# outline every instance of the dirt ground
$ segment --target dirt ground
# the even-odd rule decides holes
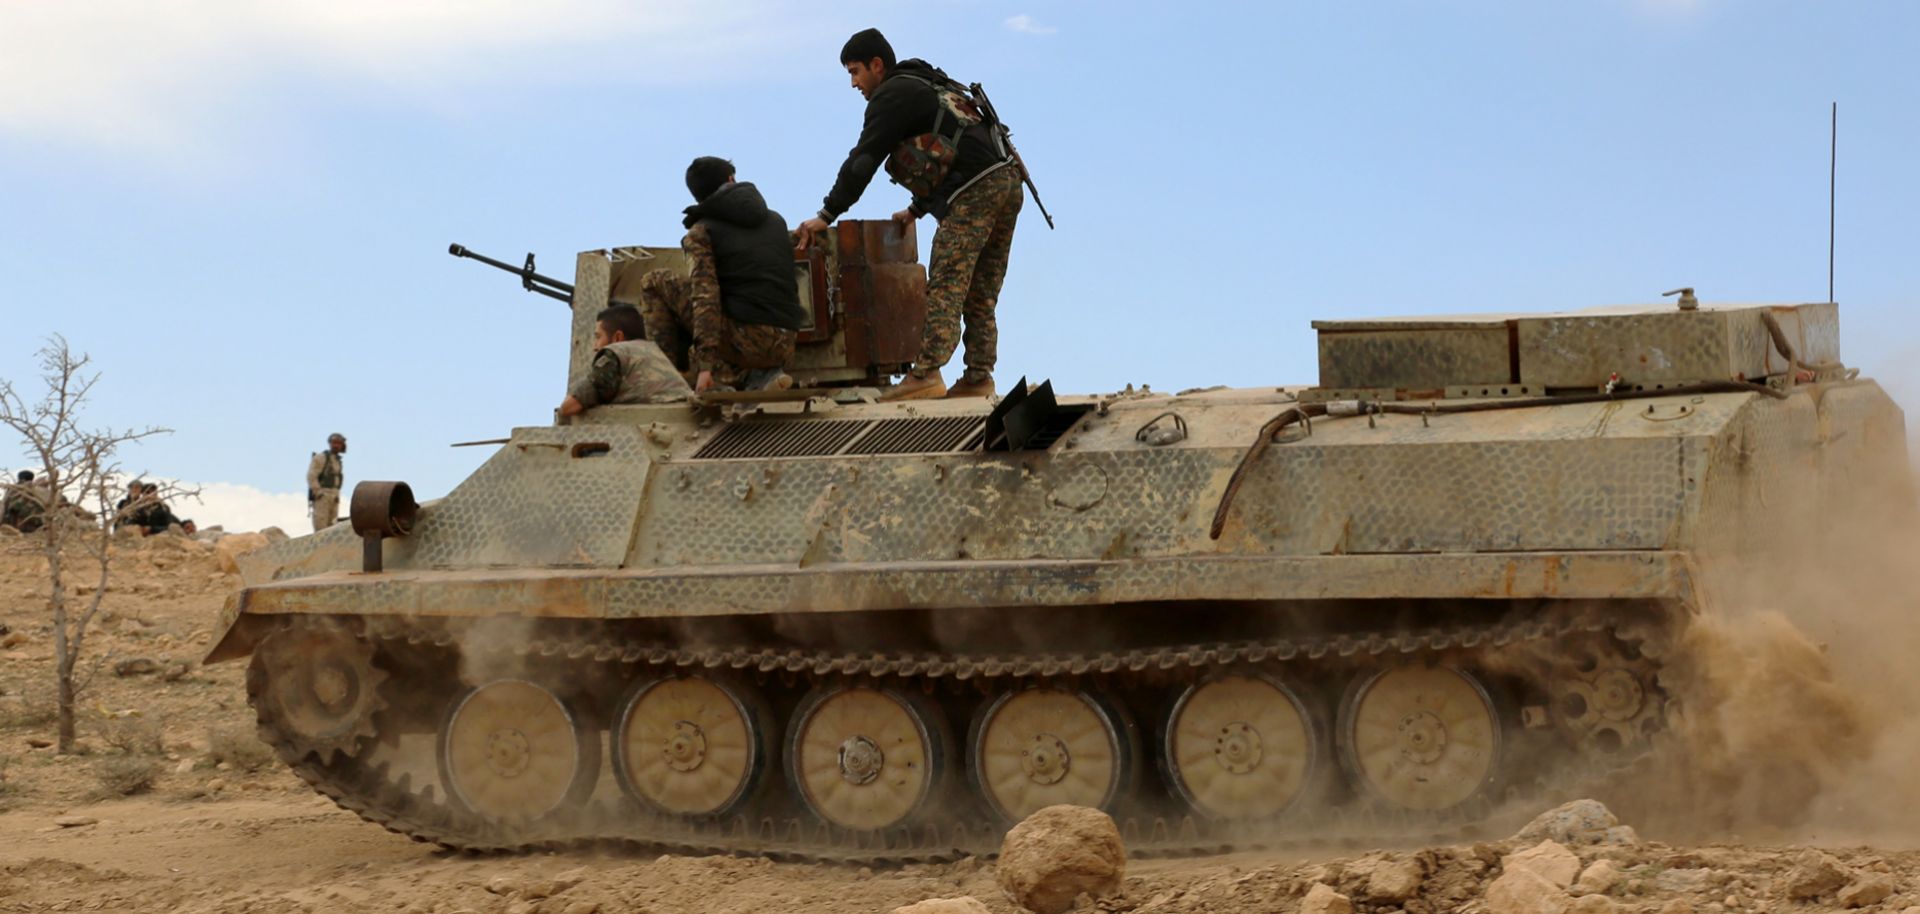
[[[87,653],[99,661],[83,700],[79,754],[55,755],[51,715],[52,648],[45,612],[44,566],[34,538],[0,537],[0,793],[0,911],[381,912],[385,911],[490,914],[591,914],[596,911],[662,914],[883,914],[921,900],[973,895],[995,914],[1018,911],[998,888],[992,863],[972,859],[881,870],[738,859],[579,852],[519,857],[479,857],[445,853],[385,832],[319,798],[274,763],[253,737],[240,662],[200,668],[222,603],[239,581],[222,571],[214,547],[174,536],[124,545]],[[1650,840],[1571,846],[1581,871],[1617,873],[1604,891],[1555,891],[1531,900],[1496,887],[1538,836],[1425,848],[1301,850],[1129,863],[1123,895],[1097,902],[1099,911],[1147,914],[1248,914],[1302,911],[1316,883],[1338,893],[1360,914],[1536,911],[1627,911],[1663,914],[1833,910],[1920,911],[1920,855],[1898,830],[1875,837],[1880,847],[1845,846],[1852,836],[1801,828],[1701,835],[1634,818],[1633,788],[1617,785],[1606,799]],[[1381,873],[1411,873],[1411,887],[1383,888]],[[1710,779],[1683,782],[1692,789],[1723,789]]]

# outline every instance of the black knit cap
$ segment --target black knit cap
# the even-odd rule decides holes
[[[841,63],[858,62],[864,64],[875,58],[880,58],[890,71],[896,64],[895,52],[880,30],[869,28],[856,33],[848,39],[841,52]]]
[[[711,156],[702,156],[694,160],[688,167],[685,178],[687,187],[697,202],[703,202],[723,186],[735,173],[735,169],[731,161]]]

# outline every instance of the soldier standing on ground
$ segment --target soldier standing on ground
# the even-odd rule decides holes
[[[930,257],[926,316],[921,353],[909,372],[883,399],[992,396],[997,344],[995,310],[1023,197],[1019,169],[994,126],[968,122],[954,104],[954,85],[943,72],[916,58],[896,63],[894,51],[878,30],[868,29],[851,36],[840,56],[853,85],[868,101],[862,131],[818,214],[799,227],[803,247],[858,200],[884,158],[891,178],[914,194],[910,206],[892,217],[903,225],[931,212],[938,222]],[[940,373],[960,341],[963,316],[966,371],[950,390]]]
[[[312,455],[307,476],[308,491],[315,532],[323,530],[337,521],[341,489],[344,481],[342,458],[347,449],[347,441],[341,433],[333,433],[328,438],[328,449]]]
[[[666,270],[650,271],[642,280],[642,307],[646,336],[693,379],[693,389],[700,393],[714,387],[754,390],[790,388],[792,380],[783,370],[793,355],[797,334],[806,316],[800,305],[789,232],[783,217],[769,208],[754,184],[735,181],[735,169],[728,160],[705,156],[695,159],[686,170],[686,184],[696,203],[684,210],[682,248],[693,262],[689,276]]]

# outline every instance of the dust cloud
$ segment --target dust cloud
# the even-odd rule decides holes
[[[1648,832],[1677,840],[1732,840],[1920,846],[1920,821],[1910,815],[1920,799],[1920,663],[1920,520],[1911,489],[1897,484],[1828,506],[1818,529],[1779,530],[1786,552],[1751,558],[1712,576],[1717,597],[1675,645],[1660,682],[1677,704],[1667,737],[1653,755],[1606,793],[1608,803]],[[1920,489],[1920,466],[1909,480]]]

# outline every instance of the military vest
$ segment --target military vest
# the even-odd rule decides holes
[[[619,392],[608,402],[620,404],[682,402],[691,398],[692,391],[685,379],[658,345],[647,339],[611,343],[602,350],[613,354],[619,361],[622,377]]]
[[[1008,157],[1001,131],[996,125],[986,125],[984,116],[968,89],[935,67],[928,72],[901,70],[894,77],[914,80],[932,89],[939,104],[931,130],[902,141],[887,158],[886,168],[891,180],[918,198],[932,197],[946,179],[959,155],[962,138],[977,127],[1003,160]]]
[[[321,453],[322,463],[317,479],[320,488],[324,490],[339,490],[343,484],[343,470],[340,456],[330,449]]]
[[[805,317],[799,302],[793,254],[793,243],[783,218],[771,211],[759,226],[745,227],[716,218],[701,219],[713,243],[716,274],[724,314],[735,321],[798,330]]]

